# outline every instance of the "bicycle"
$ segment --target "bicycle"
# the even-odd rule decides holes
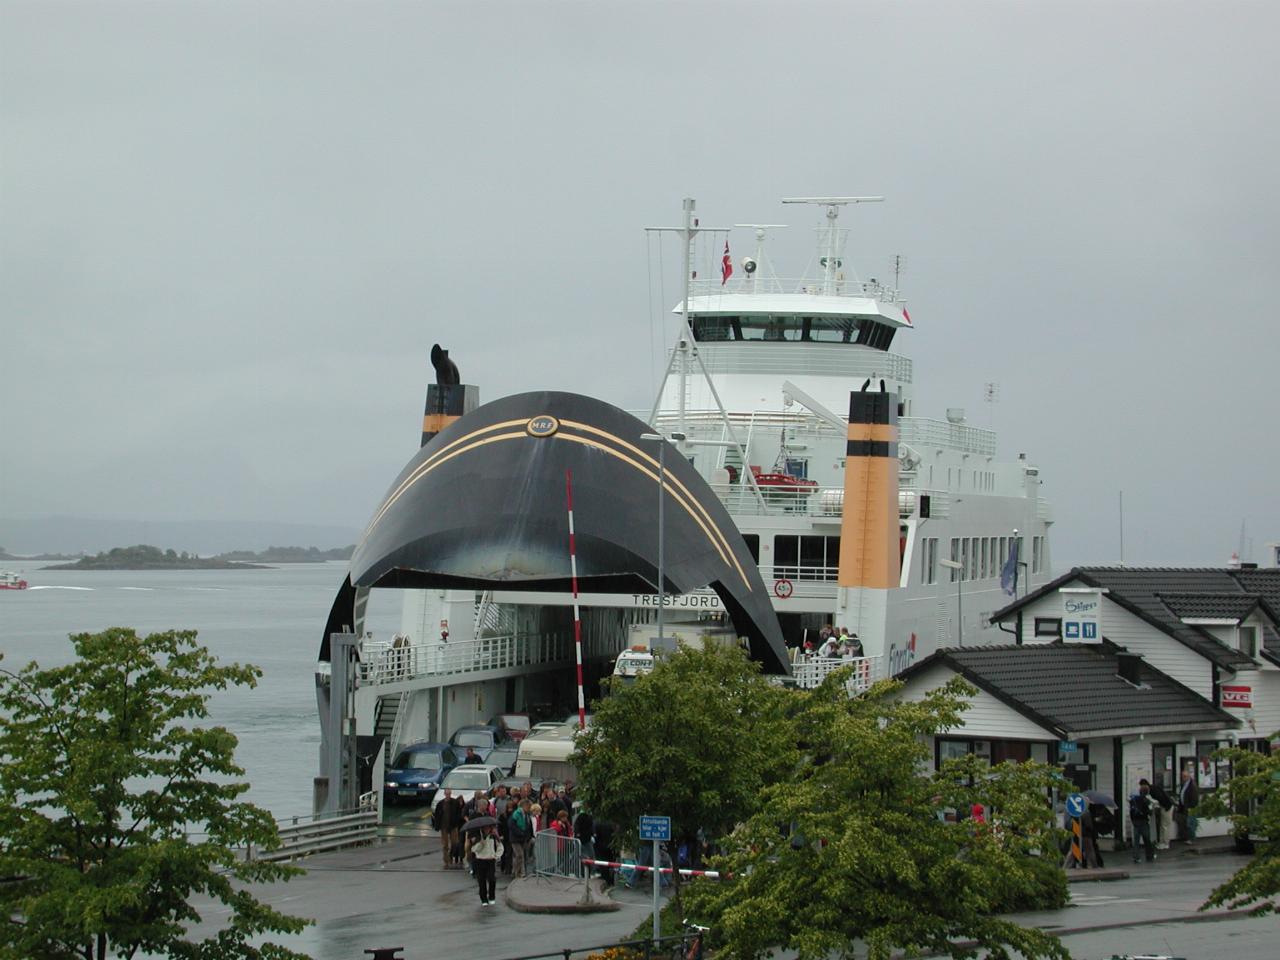
[[[682,924],[682,935],[673,952],[673,960],[703,960],[704,954],[704,937],[711,929],[686,920]]]

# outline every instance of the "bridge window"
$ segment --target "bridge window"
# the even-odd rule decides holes
[[[798,580],[836,582],[838,571],[840,538],[836,536],[813,536],[777,535],[774,539],[774,577]]]
[[[886,350],[894,332],[893,328],[859,317],[801,316],[793,314],[767,315],[750,315],[696,316],[690,320],[695,340],[702,342],[732,341],[813,342],[832,343],[860,343]]]

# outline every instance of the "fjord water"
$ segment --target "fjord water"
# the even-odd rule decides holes
[[[335,593],[346,574],[346,563],[289,564],[261,570],[57,571],[40,569],[43,564],[6,562],[5,569],[21,569],[32,587],[24,591],[0,591],[0,651],[5,669],[16,670],[33,659],[46,667],[70,662],[74,653],[68,635],[129,626],[143,634],[170,629],[194,629],[219,662],[253,663],[264,671],[256,688],[215,691],[210,700],[211,722],[224,725],[239,738],[237,758],[251,787],[246,797],[281,818],[311,813],[312,779],[317,772],[319,739],[314,677],[319,643]],[[376,592],[367,628],[383,638],[399,627],[399,604],[393,592]]]

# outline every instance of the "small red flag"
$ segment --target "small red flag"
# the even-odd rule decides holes
[[[722,286],[726,284],[728,279],[732,276],[733,270],[728,241],[726,238],[725,248],[722,260]]]
[[[908,312],[904,306],[903,311],[904,318],[908,324],[911,324],[912,322]]]

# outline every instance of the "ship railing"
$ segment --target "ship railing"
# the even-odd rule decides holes
[[[792,665],[792,672],[797,686],[802,689],[812,689],[818,687],[833,672],[848,667],[854,668],[844,686],[850,696],[856,696],[867,691],[879,678],[880,657],[841,657],[829,658],[801,655]]]
[[[860,280],[851,278],[827,280],[820,278],[789,278],[742,276],[731,278],[726,284],[717,279],[693,280],[690,285],[690,294],[695,297],[714,297],[722,295],[763,294],[813,295],[871,298],[884,303],[898,303],[898,290],[873,280]]]
[[[571,643],[567,635],[556,633],[537,634],[488,637],[467,641],[433,641],[429,643],[364,641],[361,646],[361,658],[357,668],[358,683],[363,686],[398,683],[431,676],[456,675],[573,659]]]
[[[901,442],[923,449],[928,447],[956,450],[977,455],[994,456],[996,452],[996,432],[966,425],[924,418],[904,417],[899,419],[899,437]]]

